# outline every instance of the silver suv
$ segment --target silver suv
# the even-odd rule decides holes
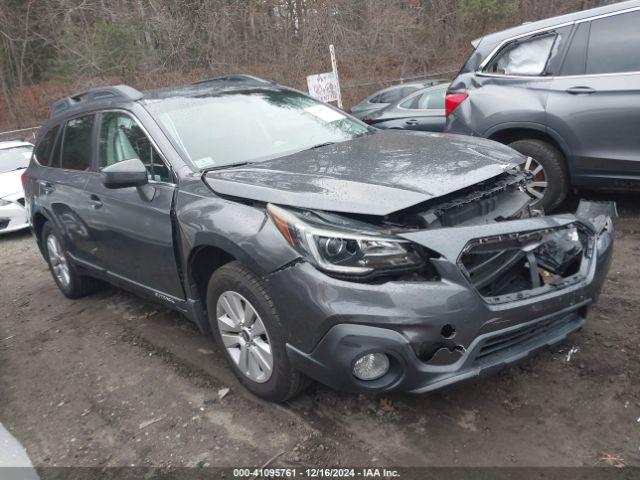
[[[534,181],[527,189],[543,209],[552,210],[564,200],[570,186],[587,187],[626,188],[640,181],[640,11],[640,1],[634,0],[526,24],[486,36],[473,42],[474,51],[450,86],[446,100],[447,123],[444,131],[489,138],[509,145],[530,158],[523,167],[534,172]]]

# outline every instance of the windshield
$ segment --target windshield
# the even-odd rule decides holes
[[[3,173],[20,169],[25,169],[28,167],[32,152],[32,146],[20,146],[18,147],[4,149],[0,149],[0,173]]]
[[[147,104],[148,110],[153,114],[163,129],[185,153],[190,161],[199,169],[218,168],[240,163],[263,161],[325,144],[345,141],[367,133],[367,126],[341,112],[297,92],[274,90],[253,90],[195,97],[174,97]]]

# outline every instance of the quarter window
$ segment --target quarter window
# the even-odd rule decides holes
[[[102,114],[99,142],[99,170],[106,167],[125,160],[138,159],[145,165],[150,180],[168,182],[173,182],[169,169],[163,161],[151,142],[137,122],[129,115],[119,112],[107,112]]]
[[[92,133],[93,129],[94,115],[88,115],[69,120],[66,125],[64,132],[64,137],[62,145],[61,164],[61,168],[65,169],[85,171],[89,170],[91,166],[92,148]]]
[[[35,157],[37,161],[40,165],[47,166],[50,162],[51,152],[59,129],[57,125],[47,131],[42,138],[35,149]]]
[[[586,70],[587,74],[619,73],[640,71],[640,11],[629,12],[592,21],[587,54]]]
[[[543,74],[548,60],[552,50],[556,36],[547,34],[527,40],[513,42],[501,50],[485,69],[484,72],[506,75],[538,76]]]
[[[64,127],[62,127],[60,133],[57,137],[51,158],[49,160],[49,167],[60,168],[61,147],[64,130]]]

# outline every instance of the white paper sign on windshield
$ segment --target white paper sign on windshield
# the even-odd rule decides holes
[[[305,108],[305,112],[306,111],[326,122],[329,123],[340,120],[344,120],[345,116],[339,112],[325,105],[321,104],[317,104],[310,107]]]

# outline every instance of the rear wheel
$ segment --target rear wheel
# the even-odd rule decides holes
[[[526,190],[533,200],[533,205],[547,211],[551,211],[558,207],[566,197],[569,188],[567,171],[564,157],[559,150],[547,142],[535,139],[513,141],[508,145],[528,158],[522,168],[531,172],[533,176],[533,180]]]
[[[217,269],[210,279],[207,291],[207,307],[210,325],[219,347],[223,350],[234,373],[246,388],[258,396],[271,401],[283,402],[299,393],[306,385],[306,378],[291,366],[286,353],[285,332],[272,300],[261,279],[239,262],[231,262]]]
[[[81,275],[76,272],[73,266],[69,261],[68,256],[65,251],[59,234],[55,232],[47,221],[42,228],[41,239],[46,259],[53,277],[61,292],[68,298],[76,299],[85,296],[98,290],[101,284],[97,279]]]

